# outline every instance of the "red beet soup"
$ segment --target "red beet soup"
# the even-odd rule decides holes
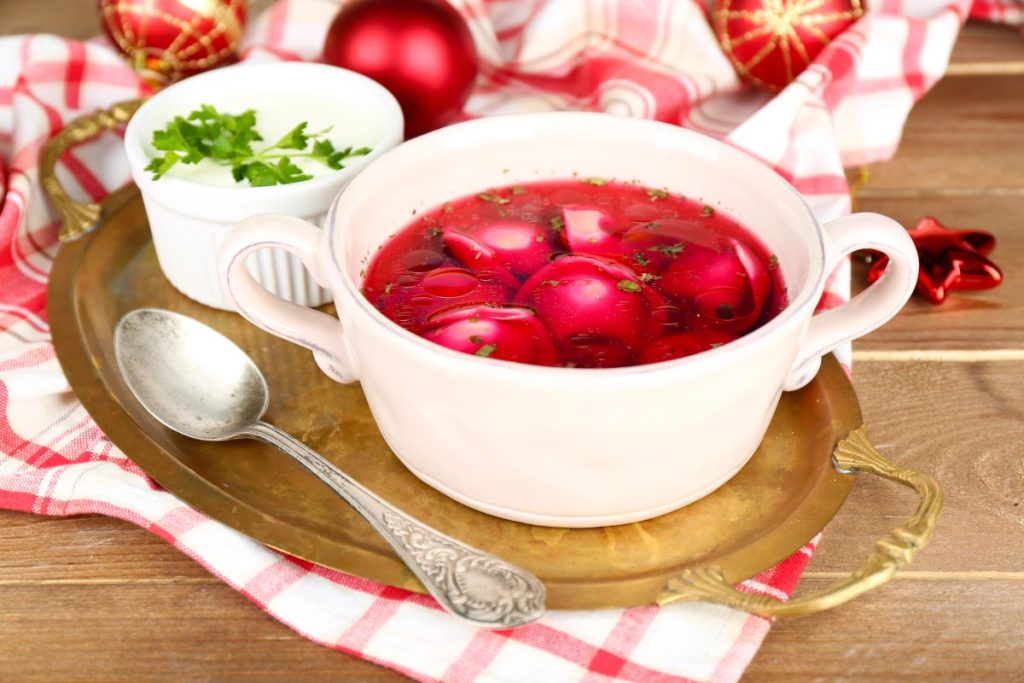
[[[711,206],[664,190],[595,178],[542,181],[492,189],[452,201],[421,215],[383,244],[364,273],[363,294],[392,321],[433,342],[467,354],[548,366],[606,368],[651,363],[687,356],[725,344],[765,324],[786,306],[786,290],[776,260],[751,232]]]

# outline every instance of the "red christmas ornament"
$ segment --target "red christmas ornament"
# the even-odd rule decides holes
[[[206,70],[235,58],[246,19],[246,0],[99,0],[98,6],[103,29],[109,38],[128,59],[137,72],[153,85],[163,85],[188,75]]]
[[[795,79],[817,56],[830,40],[841,33],[863,15],[862,0],[717,0],[712,14],[714,30],[723,49],[742,79],[772,91],[780,90]]]
[[[361,73],[379,82],[394,95],[401,105],[405,118],[405,132],[407,139],[455,121],[468,97],[478,71],[477,57],[470,32],[460,15],[444,0],[357,0],[344,6],[331,25],[326,38],[323,57],[329,63]]]
[[[1003,276],[1000,268],[986,257],[995,247],[995,238],[990,233],[978,230],[956,230],[947,228],[932,217],[924,217],[909,233],[917,248],[920,260],[920,269],[916,292],[937,305],[945,300],[951,290],[977,290],[993,288],[1002,282]],[[867,274],[869,282],[873,283],[881,277],[888,263],[888,258],[880,254],[872,263]]]

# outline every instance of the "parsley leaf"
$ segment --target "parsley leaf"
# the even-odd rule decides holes
[[[355,149],[351,146],[339,151],[326,137],[331,128],[313,132],[308,132],[308,122],[302,122],[292,128],[277,142],[259,151],[253,150],[253,143],[264,139],[255,128],[257,120],[256,112],[250,109],[238,114],[225,113],[208,104],[202,104],[186,117],[176,116],[162,129],[153,131],[151,145],[164,155],[151,159],[145,170],[152,172],[154,181],[160,179],[178,163],[195,164],[206,157],[229,168],[235,182],[248,181],[252,187],[301,182],[313,177],[295,163],[295,159],[306,158],[316,161],[333,170],[344,168],[343,161],[351,157],[364,156],[372,151],[368,146]],[[286,155],[286,150],[295,152]]]
[[[670,256],[676,256],[685,250],[687,244],[680,242],[672,245],[661,244],[650,247],[647,250],[661,253]]]
[[[490,344],[485,344],[479,348],[474,352],[474,355],[485,357],[492,355],[497,349],[497,345],[488,343]]]
[[[278,178],[273,168],[265,162],[258,161],[233,168],[233,174],[236,180],[239,181],[239,175],[243,178],[249,181],[250,185],[256,187],[274,185],[278,183]]]
[[[153,172],[156,179],[162,176],[182,158],[175,151],[167,151],[163,157],[153,158],[144,170]]]
[[[276,167],[278,174],[279,182],[283,184],[289,184],[311,179],[313,176],[304,172],[301,168],[294,164],[288,156],[280,158]]]
[[[305,131],[308,125],[308,122],[302,122],[296,126],[283,136],[274,146],[279,149],[291,149],[302,150],[307,147],[309,140],[309,136]]]
[[[617,288],[621,291],[629,293],[635,293],[640,292],[642,288],[640,284],[628,279],[622,279],[617,284]]]
[[[478,194],[477,197],[482,200],[500,205],[510,203],[509,199],[493,193],[484,192]]]

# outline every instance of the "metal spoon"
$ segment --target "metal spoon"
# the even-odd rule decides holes
[[[305,467],[360,513],[386,541],[444,608],[479,627],[508,628],[536,621],[544,611],[545,587],[533,574],[443,534],[385,502],[294,437],[261,420],[270,400],[266,381],[251,359],[227,338],[192,318],[160,309],[139,309],[126,314],[118,323],[114,336],[115,358],[125,382],[142,406],[163,425],[188,437],[214,442],[246,437],[271,443]]]

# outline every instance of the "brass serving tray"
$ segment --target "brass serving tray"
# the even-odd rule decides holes
[[[620,607],[701,599],[769,616],[804,614],[834,607],[886,582],[930,541],[943,501],[942,491],[930,476],[892,464],[870,445],[853,387],[833,356],[826,358],[816,379],[801,391],[784,394],[761,446],[744,469],[717,491],[680,510],[645,522],[594,529],[557,529],[508,522],[467,508],[421,483],[400,464],[381,438],[358,385],[339,386],[321,373],[307,351],[260,331],[236,315],[204,307],[179,294],[163,277],[156,260],[143,208],[134,186],[123,187],[99,203],[79,204],[62,189],[54,169],[65,149],[126,122],[142,102],[132,100],[77,118],[49,142],[40,158],[40,182],[63,219],[60,248],[48,285],[48,316],[58,359],[76,395],[110,439],[161,485],[195,508],[265,544],[316,563],[422,593],[423,588],[367,523],[295,462],[266,445],[250,441],[207,443],[180,437],[153,420],[130,395],[115,367],[112,339],[115,324],[123,314],[138,307],[162,307],[189,315],[219,330],[246,350],[266,374],[272,395],[267,419],[295,435],[376,492],[434,527],[532,570],[546,583],[549,609]],[[920,500],[913,516],[882,539],[848,577],[824,591],[784,602],[734,589],[732,585],[784,559],[814,536],[844,504],[857,472],[868,472],[916,490]]]
[[[668,580],[690,566],[719,566],[730,583],[742,580],[785,558],[813,537],[842,505],[855,478],[835,471],[830,457],[837,440],[862,424],[856,394],[836,361],[827,360],[819,377],[803,390],[784,395],[762,445],[748,465],[727,484],[709,496],[678,511],[646,522],[594,529],[544,528],[502,520],[470,509],[423,484],[402,466],[381,438],[358,385],[338,385],[322,374],[307,351],[263,332],[236,315],[208,308],[183,297],[165,280],[158,266],[141,202],[136,196],[111,212],[95,232],[60,249],[50,280],[48,314],[58,358],[76,394],[108,437],[165,488],[199,510],[261,542],[307,560],[392,585],[423,590],[390,549],[357,514],[306,471],[270,447],[256,442],[203,443],[174,434],[147,415],[129,394],[115,367],[112,334],[120,316],[138,307],[157,306],[187,314],[223,332],[250,354],[267,376],[272,398],[267,419],[292,433],[380,495],[441,530],[534,571],[547,584],[550,608],[589,608],[652,603]]]

